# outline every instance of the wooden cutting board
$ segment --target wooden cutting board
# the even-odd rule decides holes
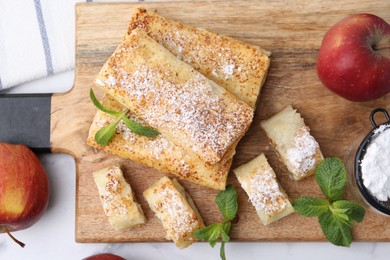
[[[259,125],[260,120],[268,118],[290,104],[297,108],[319,142],[325,157],[338,156],[346,161],[348,152],[356,140],[360,140],[371,128],[368,118],[371,110],[376,107],[390,108],[390,95],[372,102],[358,103],[349,102],[328,91],[318,80],[315,69],[318,50],[323,36],[329,27],[349,14],[363,12],[373,13],[390,22],[390,1],[377,0],[299,1],[222,1],[141,3],[147,8],[156,9],[159,14],[196,26],[206,28],[262,47],[272,52],[271,67],[258,104],[253,124],[244,139],[240,142],[234,159],[233,168],[247,162],[264,151],[280,181],[292,200],[302,195],[322,196],[313,176],[297,183],[291,180],[285,167],[279,162],[276,154]],[[52,96],[51,131],[51,143],[53,152],[67,152],[73,155],[77,164],[76,223],[76,242],[87,242],[165,241],[165,233],[159,221],[148,207],[141,193],[165,174],[137,163],[94,150],[86,145],[88,130],[96,111],[88,97],[89,90],[93,85],[93,80],[103,64],[121,41],[126,30],[133,10],[140,3],[89,3],[76,5],[76,72],[74,88],[67,94]],[[116,232],[109,225],[103,212],[91,173],[114,163],[123,164],[126,177],[134,189],[148,220],[145,226],[125,232]],[[303,218],[295,213],[267,227],[263,226],[232,172],[227,180],[237,188],[239,203],[238,216],[233,226],[231,238],[236,241],[320,241],[324,239],[316,218]],[[364,221],[353,230],[354,241],[390,241],[390,219],[369,211]],[[220,220],[221,216],[214,202],[217,191],[187,182],[181,181],[196,203],[207,225]],[[99,96],[103,94],[95,89]],[[347,196],[352,197],[349,190]]]

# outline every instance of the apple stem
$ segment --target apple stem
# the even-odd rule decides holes
[[[10,238],[20,246],[23,248],[25,247],[25,244],[14,237],[10,232],[7,227],[7,226],[4,225],[3,228]]]
[[[380,44],[376,44],[373,46],[374,50],[379,50],[383,49],[390,48],[390,43],[386,43],[382,44],[378,43]]]

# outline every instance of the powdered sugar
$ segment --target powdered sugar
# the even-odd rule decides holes
[[[316,159],[315,157],[319,148],[318,144],[314,137],[310,135],[309,129],[306,127],[300,127],[297,131],[294,142],[294,146],[287,150],[287,157],[290,162],[294,168],[296,174],[301,175],[305,175],[308,171],[312,170],[316,163]]]
[[[383,132],[387,127],[388,129],[388,125],[383,124],[381,125],[376,129],[374,131],[374,135],[376,135]]]
[[[195,70],[185,67],[178,73],[184,73],[183,77],[178,76],[177,71],[168,68],[171,64],[156,65],[144,64],[135,66],[134,70],[124,70],[118,65],[114,68],[116,80],[112,80],[111,74],[106,81],[106,86],[125,91],[129,101],[126,105],[136,114],[141,117],[151,126],[157,129],[169,139],[186,148],[191,150],[199,156],[206,162],[213,164],[219,161],[229,148],[245,131],[252,119],[253,111],[242,103],[236,103],[222,95],[216,95],[213,84],[206,78]],[[120,84],[112,85],[113,82],[120,82]],[[178,140],[178,136],[183,137]],[[189,73],[190,77],[185,75]]]
[[[107,83],[110,87],[111,85],[111,87],[116,85],[116,80],[113,76],[109,76],[107,80]]]
[[[250,177],[250,188],[249,198],[252,204],[255,206],[256,210],[263,210],[270,217],[286,208],[288,202],[286,197],[281,191],[278,183],[274,175],[271,170],[263,167],[257,168],[257,172]],[[245,190],[247,190],[248,186],[247,182],[243,182],[242,185]]]
[[[127,215],[129,210],[128,208],[132,205],[131,201],[124,203],[120,194],[124,188],[120,180],[115,173],[115,168],[111,168],[107,171],[106,176],[107,181],[104,188],[104,192],[101,195],[101,201],[106,214],[109,217],[113,215],[118,215],[123,216]]]
[[[383,201],[387,201],[390,197],[390,132],[387,125],[382,125],[374,131],[374,136],[366,151],[366,152],[361,162],[362,176],[364,185],[378,200]]]
[[[156,210],[160,212],[164,212],[165,218],[162,220],[167,230],[167,237],[176,241],[183,237],[190,235],[192,238],[192,232],[198,228],[200,223],[194,211],[183,203],[183,197],[176,190],[172,189],[170,185],[166,185],[164,189],[159,193],[160,198],[156,201],[155,206]]]
[[[234,74],[235,65],[233,64],[225,64],[222,69],[222,70],[225,75],[225,77],[228,77]]]

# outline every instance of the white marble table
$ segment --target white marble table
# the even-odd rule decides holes
[[[71,156],[63,154],[45,154],[40,156],[49,176],[51,187],[51,197],[48,210],[38,223],[28,229],[13,233],[17,238],[26,243],[26,247],[22,249],[4,234],[0,235],[0,260],[37,259],[41,260],[50,259],[81,259],[90,255],[105,252],[114,253],[128,259],[219,259],[219,244],[213,249],[206,243],[197,243],[184,250],[179,250],[171,243],[132,243],[110,244],[83,244],[75,242],[75,162]],[[229,243],[226,247],[227,259],[308,259],[313,258],[317,260],[342,259],[389,259],[390,249],[390,243],[353,243],[350,248],[343,248],[334,246],[329,243],[288,243],[255,242],[251,243]],[[10,93],[21,92],[63,92],[72,86],[74,72],[68,72],[19,86],[9,91]]]

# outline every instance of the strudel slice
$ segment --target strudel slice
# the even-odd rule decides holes
[[[115,165],[100,170],[93,173],[94,180],[99,193],[102,206],[110,224],[114,229],[119,231],[131,229],[133,227],[145,224],[146,220],[141,207],[135,200],[135,198],[131,188],[124,178],[122,171],[119,166]]]
[[[192,244],[195,240],[193,232],[203,227],[204,225],[203,221],[194,203],[189,194],[185,192],[184,188],[178,183],[176,179],[171,180],[167,177],[163,177],[146,190],[143,193],[150,207],[163,224],[163,226],[167,233],[167,239],[173,240],[178,248],[185,248]]]
[[[149,36],[158,42],[181,60],[190,65],[207,77],[221,86],[254,109],[262,86],[265,80],[270,63],[269,52],[264,50],[257,46],[245,43],[233,38],[217,34],[207,30],[199,28],[195,28],[167,18],[160,16],[154,12],[142,8],[138,8],[134,11],[128,32],[130,33],[136,28],[141,28],[147,32]]]
[[[310,133],[310,129],[305,124],[303,119],[297,111],[290,106],[287,106],[286,108],[269,119],[261,122],[261,126],[265,131],[267,135],[270,139],[281,159],[291,174],[292,178],[297,181],[313,174],[317,165],[324,159],[318,143]]]
[[[274,171],[268,163],[264,154],[262,154],[246,164],[239,167],[233,170],[242,187],[247,193],[252,204],[255,208],[259,217],[264,225],[267,225],[280,219],[294,212],[294,210],[283,189],[277,180]]]
[[[91,146],[102,150],[152,167],[164,172],[175,174],[180,178],[208,187],[219,190],[225,189],[227,177],[232,161],[231,159],[224,163],[217,163],[213,165],[207,165],[196,156],[188,153],[181,147],[170,141],[161,134],[153,138],[138,135],[131,132],[121,121],[117,126],[116,133],[111,141],[105,146],[101,146],[97,144],[94,138],[97,131],[103,127],[112,123],[117,119],[115,117],[98,110],[92,123],[88,134],[87,144]],[[105,94],[101,101],[102,105],[108,109],[119,111],[123,111],[124,107],[116,101],[110,95]],[[145,124],[142,120],[128,110],[127,116],[141,124]]]
[[[211,165],[221,161],[228,161],[231,157],[233,148],[237,142],[244,134],[252,121],[253,109],[238,99],[221,87],[198,72],[189,65],[180,61],[167,50],[152,39],[141,29],[133,29],[131,34],[127,35],[103,67],[95,81],[96,85],[112,96],[119,102],[145,121],[151,127],[155,128],[169,140],[182,147],[188,152],[195,154],[203,161]]]

